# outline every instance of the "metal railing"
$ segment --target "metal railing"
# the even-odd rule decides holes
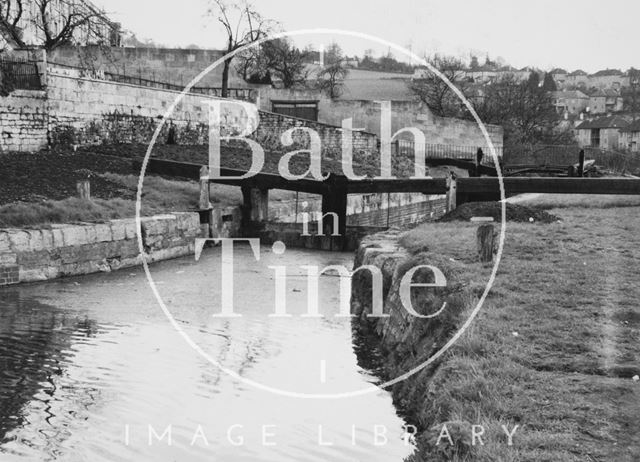
[[[468,146],[444,144],[424,144],[425,153],[427,159],[447,159],[466,160],[475,162],[478,148],[482,148],[484,155],[481,164],[488,165],[493,165],[493,161],[490,150],[487,146]],[[392,151],[402,156],[408,156],[413,157],[415,154],[415,150],[419,145],[412,141],[408,140],[397,140],[392,143]],[[501,159],[503,155],[503,150],[502,146],[494,146],[498,158]]]
[[[51,65],[64,68],[73,69],[79,72],[80,77],[102,80],[139,86],[153,88],[183,92],[187,85],[159,81],[138,76],[125,75],[101,70],[95,70],[57,63],[50,63]],[[250,101],[255,100],[255,90],[250,88],[242,88],[230,87],[228,90],[228,98]],[[222,95],[222,87],[199,87],[195,86],[190,89],[190,93],[201,94],[218,97]]]
[[[26,60],[22,60],[15,58],[10,58],[0,57],[0,85],[6,91],[12,91],[16,89],[31,90],[40,90],[43,88],[37,63]]]
[[[627,173],[640,172],[640,155],[624,153],[592,147],[585,147],[561,145],[539,145],[535,146],[527,145],[506,150],[504,159],[505,165],[527,165],[550,166],[569,166],[578,163],[580,149],[585,150],[585,160],[595,160],[596,165],[603,169],[618,173]]]

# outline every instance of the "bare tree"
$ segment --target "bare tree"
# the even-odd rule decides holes
[[[482,88],[482,96],[472,99],[474,108],[483,122],[500,125],[504,128],[505,145],[512,146],[527,144],[571,144],[573,137],[570,128],[563,128],[563,120],[558,115],[552,103],[552,96],[540,86],[533,86],[510,75],[508,75],[497,81],[486,85]]]
[[[328,92],[329,96],[333,99],[340,97],[342,95],[344,79],[347,77],[349,71],[346,67],[346,60],[341,49],[338,44],[334,43],[326,50],[323,66],[318,75],[318,79],[317,84],[319,88]]]
[[[310,54],[293,46],[290,40],[286,39],[276,39],[264,43],[261,48],[264,61],[264,65],[271,75],[281,81],[283,88],[291,88],[297,86],[304,86],[308,76],[307,61]]]
[[[24,43],[22,39],[22,32],[19,25],[24,13],[24,10],[22,2],[24,0],[16,0],[15,2],[11,0],[0,0],[0,26],[5,34],[19,46],[24,46]]]
[[[248,82],[257,77],[264,72],[265,69],[261,57],[260,50],[255,47],[251,47],[236,55],[236,63],[235,68],[238,73],[244,80]]]
[[[76,0],[0,0],[0,26],[18,46],[23,47],[27,45],[24,40],[21,24],[30,26],[41,35],[41,47],[47,50],[52,50],[62,45],[76,42],[78,33],[84,34],[86,39],[95,43],[107,43],[111,41],[111,34],[118,29],[117,25],[109,20],[104,13],[87,3]],[[36,14],[32,16],[25,16],[25,5],[31,5],[32,1],[35,5]]]
[[[464,110],[459,97],[455,93],[446,82],[433,72],[427,69],[421,78],[413,80],[410,85],[411,90],[424,102],[435,115],[443,117],[460,117]],[[465,78],[466,67],[462,61],[453,57],[436,55],[426,59],[430,64],[450,81],[454,85],[466,95],[469,85]]]
[[[223,25],[227,37],[226,54],[230,53],[256,41],[268,34],[273,28],[275,23],[264,18],[254,7],[248,0],[232,2],[225,0],[212,0],[212,5],[210,9],[209,14],[217,17],[218,21]],[[222,79],[222,96],[227,98],[228,94],[229,71],[233,57],[229,57],[224,61]]]

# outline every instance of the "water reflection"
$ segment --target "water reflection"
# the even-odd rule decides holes
[[[0,290],[0,456],[24,460],[143,460],[307,461],[343,460],[400,461],[413,450],[401,439],[403,422],[397,417],[387,392],[338,401],[304,400],[274,395],[231,378],[196,354],[169,324],[152,297],[142,272],[135,270]],[[236,263],[238,286],[236,304],[244,316],[239,319],[214,319],[211,308],[219,305],[219,254],[213,249],[199,263],[187,258],[153,266],[153,273],[165,301],[180,324],[195,342],[222,364],[246,378],[282,388],[310,392],[330,392],[358,389],[378,380],[358,364],[351,342],[349,319],[304,319],[298,316],[306,310],[306,277],[294,266],[314,260],[318,265],[350,261],[351,255],[288,252],[283,258],[265,255],[260,264],[240,251]],[[269,265],[286,264],[292,267],[288,279],[287,304],[293,318],[269,319],[274,297]],[[321,292],[334,310],[338,297],[338,279],[330,277],[321,279]],[[319,364],[325,359],[325,381],[320,380]]]

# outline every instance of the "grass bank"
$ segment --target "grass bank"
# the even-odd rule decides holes
[[[37,227],[53,223],[98,222],[112,219],[133,217],[135,213],[135,201],[138,185],[138,172],[132,172],[130,159],[125,156],[141,152],[141,148],[131,152],[127,151],[126,146],[116,147],[104,154],[85,149],[74,152],[43,152],[34,154],[18,153],[0,154],[0,161],[3,166],[0,170],[0,228]],[[144,182],[142,200],[142,216],[166,213],[198,210],[199,188],[198,182],[147,175]],[[223,206],[236,206],[242,204],[242,196],[239,188],[225,185],[211,185],[211,203]],[[92,200],[88,201],[77,199],[76,182],[90,176]],[[274,201],[293,200],[296,194],[287,191],[272,191],[269,198]],[[309,195],[300,194],[300,200],[305,200]],[[112,155],[121,149],[120,156]]]
[[[640,310],[638,302],[640,296],[640,208],[631,206],[602,208],[569,206],[570,198],[537,197],[527,203],[535,206],[537,200],[563,221],[548,224],[508,223],[503,259],[492,291],[477,319],[437,366],[394,389],[395,400],[424,431],[419,440],[420,451],[412,461],[640,461],[640,382],[631,379],[640,372]],[[470,288],[476,297],[482,293],[490,270],[475,262],[475,224],[456,222],[423,225],[406,233],[400,241],[409,251],[422,259],[448,257],[458,262],[473,282]],[[450,422],[451,433],[457,444],[454,450],[436,444],[443,422]],[[470,424],[484,425],[483,445],[470,446]],[[501,425],[520,426],[509,447]]]
[[[34,227],[56,223],[97,222],[111,219],[135,217],[135,199],[138,180],[137,176],[112,173],[94,174],[91,181],[93,190],[105,183],[111,185],[112,190],[117,188],[120,192],[119,197],[101,198],[99,192],[96,197],[86,201],[76,197],[70,197],[59,200],[19,201],[0,206],[0,228]],[[146,177],[142,200],[142,216],[157,214],[194,210],[198,208],[199,186],[196,182],[166,180],[162,177]],[[212,200],[227,200],[227,196],[218,197],[212,194]]]

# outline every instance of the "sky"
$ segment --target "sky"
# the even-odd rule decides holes
[[[418,55],[439,53],[468,58],[471,53],[479,55],[481,64],[488,52],[491,59],[501,58],[515,67],[533,66],[548,70],[557,66],[569,70],[582,69],[589,72],[610,68],[640,67],[640,54],[637,43],[638,19],[640,15],[640,3],[636,0],[609,0],[605,3],[593,0],[485,0],[481,1],[467,0],[254,0],[253,4],[262,15],[279,22],[285,31],[315,28],[338,29],[369,34],[411,50]],[[224,31],[215,18],[206,16],[209,0],[93,0],[127,29],[135,33],[139,39],[150,39],[169,47],[186,47],[190,45],[219,49],[224,47]],[[311,43],[317,48],[335,41],[349,54],[362,54],[365,49],[373,49],[379,56],[389,50],[385,45],[344,36],[321,36],[297,37],[296,42],[300,45]]]

